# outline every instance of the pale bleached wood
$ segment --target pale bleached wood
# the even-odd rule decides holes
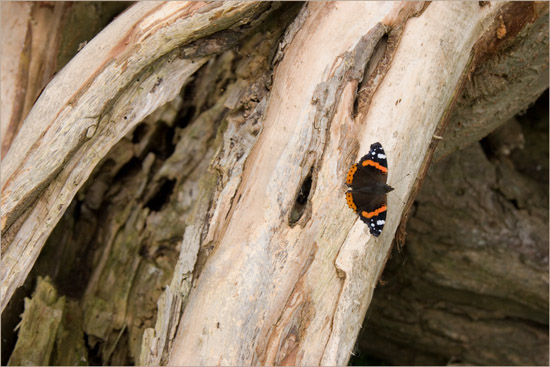
[[[2,155],[5,155],[14,136],[14,132],[19,126],[23,108],[24,98],[21,98],[26,88],[26,83],[20,79],[20,70],[26,67],[25,62],[29,60],[18,56],[24,54],[28,31],[28,23],[31,18],[32,2],[0,2],[1,16],[1,41],[2,53],[0,57],[1,65],[0,69],[1,77],[0,93],[2,104],[0,112],[0,125],[1,147]]]
[[[347,362],[409,195],[429,158],[433,134],[444,120],[469,70],[473,45],[490,27],[504,2],[482,6],[477,2],[432,2],[418,18],[407,19],[399,16],[404,7],[401,3],[345,2],[339,3],[310,3],[299,18],[300,28],[286,46],[283,59],[276,69],[271,97],[265,115],[263,130],[247,159],[242,178],[233,189],[219,196],[205,241],[215,247],[192,290],[181,320],[169,363],[173,365],[243,365],[254,364],[343,365]],[[389,195],[388,218],[383,234],[377,239],[370,236],[364,224],[345,206],[343,180],[350,165],[378,140],[386,150],[390,168],[389,183],[397,189]],[[380,23],[398,27],[400,21],[406,21],[406,26],[390,68],[372,98],[369,109],[353,117],[353,109],[358,80],[352,67],[361,67],[361,40]],[[289,217],[301,185],[313,166],[313,183],[307,210],[294,226],[289,225]],[[183,243],[197,241],[196,233],[189,231]]]
[[[174,98],[183,84],[208,58],[203,55],[183,56],[181,46],[229,27],[249,22],[266,7],[265,3],[142,2],[134,5],[121,15],[91,41],[56,77],[46,88],[29,114],[2,163],[2,218],[2,310],[16,288],[22,283],[37,257],[45,240],[76,193],[96,165],[112,146],[134,126],[157,107]]]

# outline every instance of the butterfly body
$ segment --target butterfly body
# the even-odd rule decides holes
[[[357,213],[362,221],[366,223],[371,234],[378,237],[381,233],[385,223],[387,207],[387,193],[393,190],[392,186],[387,185],[387,177],[388,167],[385,153],[380,143],[373,143],[370,148],[369,153],[362,157],[360,161],[352,166],[348,172],[346,180],[349,189],[346,193],[346,199],[349,207]]]

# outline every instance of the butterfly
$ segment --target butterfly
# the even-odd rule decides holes
[[[385,224],[387,208],[387,193],[393,190],[392,186],[387,185],[387,179],[388,169],[386,156],[381,144],[378,141],[370,146],[370,152],[362,157],[358,163],[352,165],[347,174],[346,183],[349,188],[346,194],[346,198],[348,206],[357,213],[363,222],[367,224],[370,232],[373,236],[378,237],[381,233]]]

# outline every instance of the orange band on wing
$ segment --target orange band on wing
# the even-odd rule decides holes
[[[361,215],[366,218],[371,218],[387,210],[387,206],[385,205],[384,205],[372,212],[367,212],[363,211],[362,210]]]
[[[353,203],[353,199],[351,191],[347,191],[349,192],[346,192],[346,197],[347,203],[350,208],[356,212],[357,212],[357,208],[354,202]]]
[[[366,160],[362,162],[363,167],[364,166],[372,166],[378,169],[384,173],[387,173],[387,169],[388,168],[384,167],[378,163],[371,160]]]
[[[346,183],[346,184],[351,185],[353,180],[354,175],[357,170],[357,164],[354,164],[350,169],[347,174]]]

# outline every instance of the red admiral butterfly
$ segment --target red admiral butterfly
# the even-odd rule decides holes
[[[358,214],[362,221],[367,224],[371,234],[376,237],[380,235],[385,224],[387,205],[387,193],[394,189],[386,184],[388,170],[386,156],[381,144],[377,142],[371,145],[369,153],[362,157],[360,161],[352,166],[347,174],[346,183],[350,188],[346,193],[346,198],[348,206]]]

